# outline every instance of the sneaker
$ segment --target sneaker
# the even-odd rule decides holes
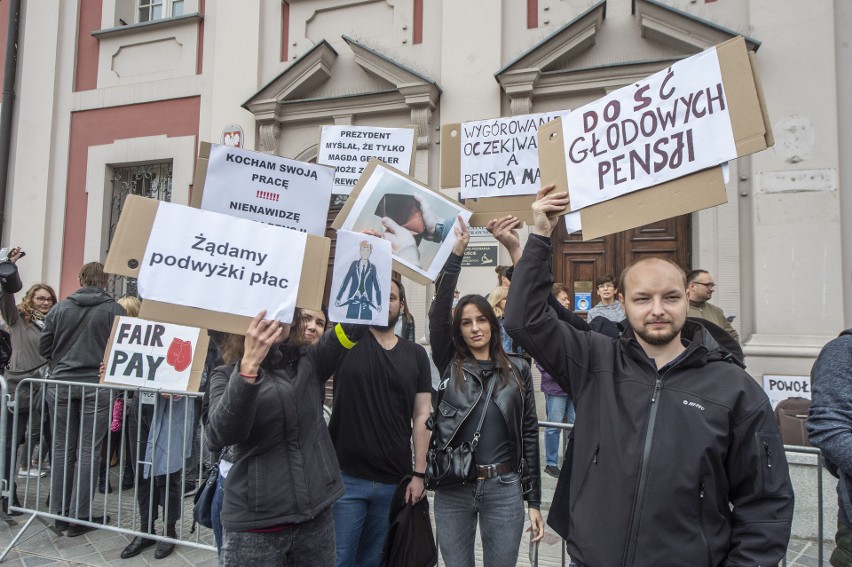
[[[552,477],[557,478],[559,477],[560,471],[559,467],[554,465],[547,465],[544,470],[545,472],[546,473]]]
[[[41,470],[36,466],[28,469],[21,469],[18,474],[18,477],[25,478],[42,478],[48,475],[47,471]]]

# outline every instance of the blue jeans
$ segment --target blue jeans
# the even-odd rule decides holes
[[[436,490],[434,500],[435,522],[439,548],[446,567],[475,567],[474,552],[477,520],[480,525],[484,567],[516,567],[524,524],[524,506],[520,475],[515,471],[496,478],[478,481],[473,485],[462,485]]]
[[[545,394],[546,408],[546,420],[550,422],[560,422],[573,424],[575,420],[575,412],[572,398],[568,396],[558,396]],[[546,465],[551,466],[558,466],[558,454],[561,429],[549,427],[545,429],[545,443]]]
[[[222,526],[220,522],[220,516],[224,495],[224,483],[225,479],[220,474],[217,479],[217,486],[211,506],[211,522],[217,549],[217,551],[221,551],[222,545]]]
[[[342,472],[345,489],[343,497],[333,504],[332,511],[334,516],[337,556],[337,567],[378,567],[381,563],[384,545],[389,527],[389,515],[391,500],[398,485],[380,483],[359,478]]]
[[[224,539],[222,548],[219,554],[218,564],[222,567],[241,567],[259,565],[276,565],[286,567],[333,567],[335,550],[333,518],[329,510],[324,510],[313,519],[295,525],[280,532],[269,533],[235,532],[224,530]]]

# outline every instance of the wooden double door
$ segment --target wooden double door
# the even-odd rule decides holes
[[[688,272],[691,268],[691,236],[690,215],[684,215],[586,242],[582,241],[582,233],[566,234],[563,222],[553,234],[554,250],[554,281],[565,283],[568,287],[573,309],[578,310],[582,307],[575,304],[574,290],[588,288],[591,283],[591,306],[599,301],[593,286],[596,278],[609,274],[614,275],[617,281],[622,269],[634,260],[649,256],[663,257],[674,261]]]

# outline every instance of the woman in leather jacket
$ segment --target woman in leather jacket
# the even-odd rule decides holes
[[[484,567],[515,566],[524,525],[523,502],[527,501],[533,533],[537,542],[544,536],[544,523],[540,511],[540,479],[538,429],[532,380],[528,363],[521,358],[508,356],[502,348],[499,323],[493,309],[483,296],[473,295],[462,296],[451,316],[452,300],[469,234],[462,221],[460,227],[455,229],[457,241],[436,284],[436,294],[429,315],[433,359],[442,377],[438,395],[438,407],[430,419],[432,436],[430,448],[438,450],[473,440],[478,424],[482,422],[476,455],[477,477],[476,483],[437,488],[434,502],[436,527],[441,554],[447,567],[466,567],[474,565],[474,546],[477,523],[480,523]],[[493,389],[483,420],[482,413],[492,381]]]
[[[285,564],[333,567],[335,563],[334,524],[330,506],[343,494],[344,488],[335,452],[322,414],[321,385],[331,375],[340,356],[354,345],[367,327],[337,325],[333,331],[322,335],[315,345],[307,344],[302,328],[302,313],[297,307],[293,326],[265,319],[263,311],[252,320],[244,338],[231,335],[223,346],[225,361],[234,363],[214,369],[209,382],[209,419],[206,429],[210,444],[229,448],[223,461],[230,464],[224,472],[224,496],[220,519],[224,529],[219,566]]]

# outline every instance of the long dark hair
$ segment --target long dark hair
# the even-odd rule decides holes
[[[242,358],[244,351],[244,347],[245,335],[226,334],[221,344],[223,361],[227,365],[233,364]],[[288,336],[284,342],[288,345],[297,348],[306,342],[303,335],[304,325],[301,309],[296,307],[294,312],[293,319]]]
[[[457,380],[463,380],[462,362],[475,359],[463,337],[461,329],[462,319],[462,312],[467,305],[471,305],[477,308],[485,317],[491,329],[491,336],[489,342],[489,357],[500,369],[501,388],[508,383],[508,377],[514,374],[511,363],[502,346],[501,333],[501,327],[493,309],[487,300],[483,296],[476,294],[469,294],[462,297],[454,310],[451,330],[452,340],[456,353],[455,361],[457,372]]]

